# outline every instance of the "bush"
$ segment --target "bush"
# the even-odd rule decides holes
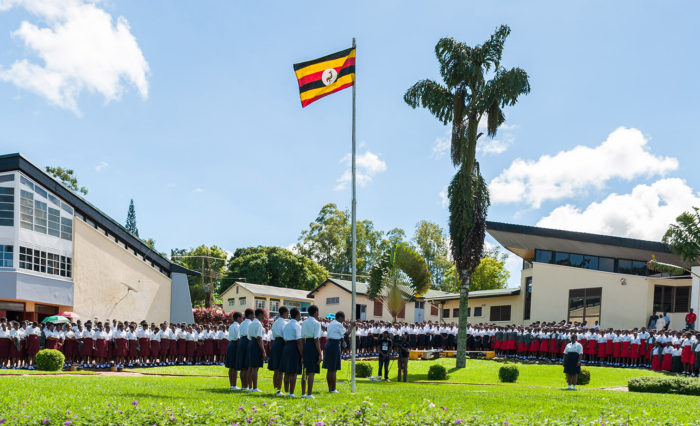
[[[586,369],[581,369],[581,371],[577,379],[577,385],[587,385],[590,383],[590,379],[591,375],[590,371]]]
[[[447,380],[447,371],[445,367],[441,365],[436,364],[429,367],[428,373],[428,380]]]
[[[656,393],[673,394],[693,395],[700,396],[700,382],[696,379],[692,379],[688,377],[674,376],[666,377],[638,377],[629,379],[628,384],[629,391],[634,392]]]
[[[38,370],[47,371],[58,371],[62,369],[64,365],[65,359],[64,355],[60,351],[51,349],[45,349],[40,351],[36,354],[35,359],[36,365]]]
[[[369,363],[363,362],[359,362],[356,365],[355,373],[356,371],[356,377],[361,378],[366,378],[371,376],[372,374],[372,367]]]
[[[499,381],[506,383],[512,383],[516,382],[519,376],[519,370],[517,366],[511,364],[507,364],[502,366],[499,370]]]

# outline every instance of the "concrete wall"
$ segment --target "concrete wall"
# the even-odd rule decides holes
[[[138,321],[143,320],[158,322],[170,320],[171,298],[171,280],[135,255],[77,217],[74,221],[74,256],[73,267],[74,289],[74,309],[84,320],[96,317],[100,319],[113,318]]]
[[[468,324],[488,323],[503,324],[523,324],[523,291],[517,295],[482,298],[469,298],[468,305],[472,313],[468,318]],[[490,317],[490,311],[492,306],[502,306],[505,305],[511,305],[511,316],[509,321],[492,321]],[[459,308],[459,299],[453,299],[445,302],[443,309],[450,309],[450,318],[442,317],[441,321],[447,323],[459,323],[459,317],[453,317],[453,310]],[[480,316],[475,316],[476,308],[481,308],[482,312]]]
[[[247,308],[256,309],[256,299],[261,299],[265,300],[265,307],[270,313],[271,300],[275,300],[279,301],[280,306],[285,305],[291,309],[289,301],[297,302],[302,306],[298,307],[305,313],[309,305],[314,303],[313,299],[309,300],[304,300],[291,297],[278,296],[256,295],[243,287],[236,284],[228,289],[221,297],[222,301],[223,310],[227,313],[235,311],[242,312]],[[240,305],[240,297],[246,297],[245,304]],[[234,304],[230,304],[229,299],[233,299]]]
[[[62,306],[69,306],[73,305],[74,293],[73,283],[68,280],[54,279],[29,273],[20,272],[24,270],[19,269],[16,271],[0,271],[0,299],[23,300],[44,304]]]
[[[171,291],[170,314],[170,322],[178,323],[176,322],[194,323],[194,319],[187,275],[183,273],[173,273],[171,275],[172,284]]]

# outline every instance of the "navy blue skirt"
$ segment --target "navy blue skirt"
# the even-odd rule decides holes
[[[341,339],[329,339],[326,344],[324,348],[324,356],[322,366],[324,369],[331,370],[341,370]]]
[[[279,370],[284,373],[301,374],[302,370],[301,357],[298,350],[298,340],[291,340],[284,343],[282,354],[282,358],[280,363]]]
[[[228,368],[231,369],[231,368],[235,369],[236,365],[237,345],[238,341],[229,341],[226,352],[224,365]]]
[[[248,363],[247,356],[249,339],[245,336],[240,338],[237,347],[236,358],[235,362],[236,370],[240,370],[248,368]]]
[[[320,373],[319,354],[316,348],[315,341],[311,338],[306,338],[303,348],[303,366],[307,373]]]
[[[278,337],[272,342],[268,359],[268,370],[274,371],[280,369],[282,355],[285,343],[283,338]]]
[[[257,340],[251,340],[248,342],[247,353],[247,366],[250,368],[259,368],[263,367],[263,356]]]

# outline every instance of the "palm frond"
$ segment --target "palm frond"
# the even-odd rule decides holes
[[[448,88],[452,89],[456,88],[466,80],[469,80],[468,76],[473,75],[473,62],[472,57],[473,53],[473,49],[469,46],[452,38],[441,38],[435,46],[435,53],[440,66],[440,73],[444,81]]]
[[[672,252],[680,256],[684,262],[691,263],[695,263],[700,255],[700,211],[697,207],[693,207],[694,212],[684,212],[676,218],[676,223],[671,225],[662,238],[663,243],[670,248]]]
[[[421,296],[430,289],[431,283],[431,274],[427,264],[422,256],[405,243],[400,243],[396,245],[394,253],[394,265],[409,277],[411,288],[415,296]]]
[[[427,109],[444,124],[448,124],[453,119],[453,103],[454,99],[452,93],[444,86],[430,79],[420,80],[405,92],[404,97],[404,101],[413,108],[420,106]]]
[[[500,25],[491,36],[489,40],[479,47],[482,63],[487,71],[492,66],[497,70],[500,66],[503,49],[505,41],[511,31],[508,25]]]

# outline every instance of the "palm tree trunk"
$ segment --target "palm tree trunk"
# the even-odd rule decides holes
[[[460,272],[460,285],[459,321],[457,341],[456,366],[458,368],[464,368],[466,364],[467,334],[468,320],[467,314],[468,310],[468,298],[471,275],[467,269]]]

